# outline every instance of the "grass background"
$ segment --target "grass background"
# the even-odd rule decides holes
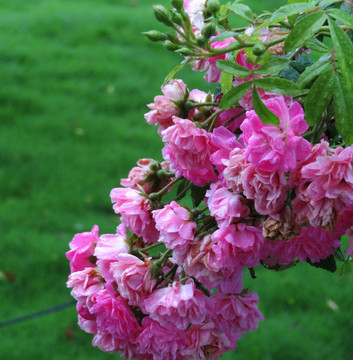
[[[145,107],[160,91],[160,86],[167,72],[181,60],[178,56],[166,52],[162,47],[147,40],[140,32],[162,27],[154,20],[149,0],[0,0],[0,200],[0,322],[71,300],[66,284],[69,268],[65,255],[69,242],[75,233],[89,230],[97,223],[102,233],[113,233],[118,223],[111,207],[109,193],[142,156],[161,159],[161,143],[155,128],[146,124],[142,115],[149,110]],[[246,279],[247,286],[260,294],[260,307],[267,319],[256,332],[244,335],[235,353],[227,354],[226,359],[257,360],[350,359],[353,348],[351,337],[353,331],[352,278],[342,278],[304,265],[281,273],[273,273],[259,269],[256,280]],[[59,312],[8,327],[0,329],[0,359],[14,360],[19,359],[114,359],[120,356],[107,354],[90,346],[91,336],[82,332],[77,326],[77,315],[73,306]],[[207,87],[200,74],[184,71],[181,75],[190,88]],[[252,6],[257,10],[274,8],[286,2],[278,1],[253,1]],[[167,0],[158,0],[154,3],[170,4]]]

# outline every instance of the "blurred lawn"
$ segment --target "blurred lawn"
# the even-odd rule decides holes
[[[68,243],[76,232],[87,231],[95,224],[99,225],[102,233],[113,233],[118,223],[110,204],[109,192],[141,157],[160,158],[161,143],[155,128],[146,124],[142,116],[148,110],[146,106],[160,91],[160,86],[167,72],[181,60],[178,56],[166,52],[157,44],[151,43],[139,33],[159,26],[153,17],[149,0],[0,0],[0,117],[1,121],[0,142],[0,228],[1,232],[0,249],[0,322],[71,300],[66,284],[69,269],[65,254],[68,249]],[[247,279],[247,285],[260,295],[260,307],[267,318],[258,331],[246,335],[239,341],[237,352],[226,357],[245,360],[290,359],[350,359],[353,348],[351,336],[353,330],[352,279],[340,280],[337,276],[304,266],[277,274],[261,270],[256,280]],[[90,346],[91,336],[78,329],[76,310],[72,308],[6,328],[0,328],[0,359],[78,359],[111,359],[119,356],[106,354]],[[201,75],[185,71],[181,74],[191,89],[195,87],[206,88]],[[286,1],[255,1],[253,5],[257,10],[270,9]],[[328,306],[330,300],[337,303],[338,309]],[[156,0],[155,3],[169,4],[168,0]]]

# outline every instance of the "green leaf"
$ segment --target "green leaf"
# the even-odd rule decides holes
[[[266,77],[268,78],[264,78],[256,79],[255,82],[256,86],[266,91],[279,94],[295,96],[301,93],[300,89],[298,88],[296,84],[292,82],[282,78],[276,77]]]
[[[320,58],[319,60],[312,65],[306,68],[305,70],[300,76],[297,82],[297,84],[299,88],[303,88],[309,83],[316,77],[323,73],[324,71],[330,63],[331,61],[331,56],[330,54]]]
[[[302,47],[307,41],[313,37],[323,24],[327,18],[323,12],[314,12],[306,16],[299,21],[292,30],[288,36],[285,42],[285,49],[286,53],[290,52],[294,50]]]
[[[251,8],[246,5],[238,3],[234,3],[229,6],[229,8],[230,10],[247,21],[249,22],[253,22],[253,21],[256,17],[256,15],[252,12]]]
[[[284,68],[288,66],[290,60],[282,58],[276,57],[271,59],[266,63],[259,68],[255,70],[255,74],[260,75],[268,75],[275,76],[279,74]]]
[[[221,33],[213,38],[212,37],[212,42],[219,41],[221,41],[229,38],[234,36],[236,33],[232,31],[226,31],[222,33]]]
[[[300,13],[308,11],[313,10],[316,8],[316,4],[305,4],[301,3],[299,4],[290,4],[282,6],[277,10],[275,11],[270,19],[271,23],[282,21],[286,19],[289,16],[295,15]]]
[[[291,66],[300,73],[304,72],[306,68],[312,65],[313,64],[313,60],[307,56],[299,55],[297,59],[292,61],[290,65]]]
[[[233,75],[226,72],[222,72],[221,75],[221,82],[220,82],[222,93],[224,93],[224,94],[231,90],[233,81],[234,80],[234,76]]]
[[[330,16],[352,29],[353,27],[353,16],[342,10],[338,9],[331,9],[326,12],[330,15]]]
[[[234,87],[223,96],[220,102],[220,107],[225,110],[226,109],[232,108],[235,104],[237,104],[242,97],[249,91],[252,85],[252,81],[248,81],[238,85],[238,86]]]
[[[163,85],[164,86],[171,80],[174,78],[175,74],[185,67],[188,63],[189,63],[194,59],[185,59],[184,61],[173,68],[172,71],[170,71],[164,80]]]
[[[217,67],[221,70],[229,74],[231,74],[238,77],[239,78],[244,78],[248,77],[251,73],[251,71],[245,67],[241,66],[234,62],[227,60],[218,60],[216,63]]]
[[[322,74],[315,82],[311,88],[306,99],[305,104],[305,119],[309,125],[313,125],[322,118],[324,112],[328,106],[332,98],[335,85],[335,76],[334,72],[332,68]]]
[[[353,71],[352,73],[353,65],[353,45],[349,38],[336,22],[328,18],[330,29],[336,57],[338,64],[340,70],[347,83],[348,88],[351,92],[353,89]]]
[[[319,5],[321,7],[322,7],[333,4],[333,3],[342,2],[342,0],[324,0],[320,2]]]
[[[353,130],[352,132],[353,124],[353,92],[348,90],[348,86],[345,79],[338,74],[336,74],[335,81],[335,87],[333,95],[335,115],[335,123],[336,127],[346,143],[350,145],[353,141]]]
[[[305,47],[306,47],[314,51],[324,53],[331,53],[331,49],[328,48],[324,43],[320,41],[316,38],[312,38],[305,43]]]
[[[255,86],[253,88],[252,95],[252,99],[253,107],[256,113],[262,122],[265,124],[279,125],[279,118],[269,110],[266,106],[262,101]]]
[[[194,207],[197,207],[202,201],[205,197],[206,192],[209,188],[209,185],[203,187],[199,187],[193,184],[191,187],[191,197]]]
[[[337,267],[334,255],[332,255],[324,259],[322,259],[318,262],[311,262],[309,258],[307,260],[308,263],[312,266],[326,270],[333,273],[337,270]]]

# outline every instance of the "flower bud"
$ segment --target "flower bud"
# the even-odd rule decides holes
[[[171,51],[175,51],[181,48],[179,47],[181,46],[179,46],[168,40],[167,40],[163,43],[167,50]]]
[[[266,50],[266,46],[262,43],[258,43],[254,45],[252,49],[254,55],[259,56],[263,55],[264,54]]]
[[[168,26],[173,26],[173,23],[171,18],[170,11],[165,7],[161,5],[154,5],[153,7],[154,11],[154,14],[157,20]]]
[[[183,8],[183,0],[172,0],[172,2],[171,2],[175,9],[179,11]]]
[[[214,23],[210,23],[204,27],[201,32],[204,37],[208,39],[212,36],[216,34],[217,31],[216,26]]]
[[[178,25],[182,26],[183,24],[183,18],[179,13],[175,12],[171,12],[171,17],[173,22]]]
[[[184,47],[181,48],[175,51],[177,52],[184,56],[190,56],[194,54],[194,53],[191,49]]]
[[[163,41],[167,39],[167,35],[166,34],[156,30],[150,30],[152,31],[144,32],[142,34],[147,36],[149,40],[156,42],[161,41]]]
[[[220,4],[218,0],[208,0],[207,5],[207,9],[213,14],[217,13],[218,12],[220,8]]]

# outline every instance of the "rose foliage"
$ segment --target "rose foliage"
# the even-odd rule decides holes
[[[238,1],[221,4],[216,0],[172,0],[170,8],[154,5],[155,17],[171,31],[150,31],[145,33],[148,38],[181,55],[184,59],[168,76],[145,116],[147,123],[155,125],[163,143],[162,162],[146,158],[141,160],[110,194],[114,210],[121,222],[115,234],[99,235],[97,225],[89,232],[76,234],[67,253],[71,268],[68,284],[77,303],[79,325],[84,331],[94,334],[93,345],[107,352],[121,352],[124,358],[164,360],[180,359],[216,359],[235,346],[244,333],[255,330],[264,317],[257,307],[258,295],[243,288],[243,275],[254,276],[256,266],[279,272],[303,262],[332,272],[336,270],[336,259],[349,264],[353,253],[352,227],[353,223],[353,86],[352,2],[348,1],[327,0],[290,1],[273,13],[256,14],[247,6]],[[205,72],[204,78],[215,90],[210,92],[190,88],[175,76],[181,68],[189,65],[195,71]],[[244,28],[235,25],[240,18],[248,24]]]

